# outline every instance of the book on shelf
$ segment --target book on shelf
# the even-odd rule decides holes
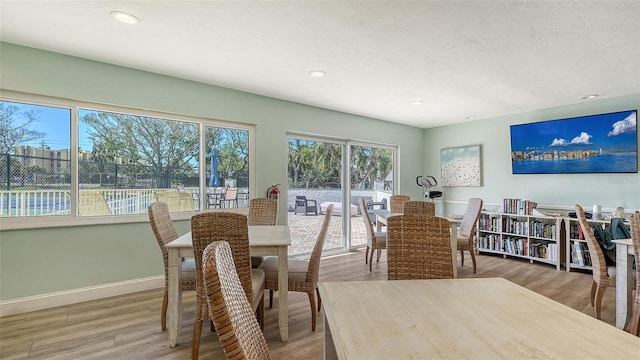
[[[530,215],[533,213],[533,209],[537,207],[537,203],[530,200],[515,199],[509,198],[503,198],[503,213],[515,214],[522,215]]]

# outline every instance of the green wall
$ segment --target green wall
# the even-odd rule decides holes
[[[261,193],[274,183],[286,184],[286,162],[287,158],[286,131],[293,131],[398,145],[400,154],[399,186],[401,191],[415,197],[421,197],[420,189],[414,185],[415,176],[420,175],[423,162],[423,129],[416,128],[279,100],[132,69],[0,42],[0,89],[71,99],[252,124],[256,124],[256,190]],[[0,231],[0,300],[7,300],[43,294],[164,274],[159,250],[148,223],[120,224]],[[286,219],[286,196],[282,196],[280,220]],[[179,233],[189,230],[188,221],[179,221]]]
[[[481,144],[481,165],[482,187],[444,187],[444,214],[464,212],[464,204],[460,204],[473,196],[482,198],[487,206],[497,206],[502,203],[502,198],[518,198],[532,200],[541,205],[563,208],[579,204],[590,210],[594,204],[602,205],[604,211],[611,211],[621,205],[628,211],[640,208],[640,174],[551,174],[515,175],[511,174],[510,136],[509,125],[634,109],[640,109],[640,93],[636,95],[609,99],[584,101],[579,104],[564,106],[435,128],[427,129],[424,134],[425,150],[424,168],[426,173],[440,178],[440,149],[445,148]]]

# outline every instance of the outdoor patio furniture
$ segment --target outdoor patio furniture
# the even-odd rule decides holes
[[[224,207],[230,207],[228,208],[234,207],[231,205],[235,204],[236,209],[238,206],[238,190],[240,190],[236,187],[227,187],[225,192],[224,197],[222,200],[224,204]]]
[[[317,204],[316,200],[312,199],[308,199],[304,196],[298,195],[296,197],[296,201],[295,205],[294,214],[302,213],[305,215],[311,214],[317,215],[318,213]]]
[[[340,202],[322,202],[320,205],[320,213],[323,214],[329,206],[333,205],[334,209],[333,214],[337,216],[342,216],[342,203]],[[350,205],[349,215],[352,217],[358,215],[359,211],[358,207],[352,204],[348,204]]]
[[[88,191],[81,191],[79,194],[79,203],[78,210],[80,216],[92,216],[113,215],[107,203],[103,194],[98,192]]]

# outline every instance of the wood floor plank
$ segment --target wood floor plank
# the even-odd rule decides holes
[[[160,328],[161,289],[138,293],[0,318],[0,358],[16,360],[59,359],[98,359],[173,360],[190,358],[195,302],[195,292],[186,292],[183,298],[184,304],[183,321],[178,338],[178,346],[170,349],[167,344],[168,333]],[[464,267],[458,267],[458,277],[502,277],[593,317],[593,308],[588,301],[592,277],[590,273],[557,271],[553,266],[532,263],[519,259],[504,259],[500,256],[478,255],[478,274],[472,274],[471,260],[467,254]],[[278,295],[276,291],[273,308],[268,308],[268,295],[265,299],[265,336],[274,359],[322,359],[323,339],[323,312],[318,312],[316,332],[311,332],[311,311],[306,294],[290,292],[289,297],[289,342],[280,342],[277,311]],[[323,258],[321,264],[320,281],[365,281],[386,279],[386,251],[382,252],[381,262],[376,262],[374,255],[373,272],[368,271],[363,250],[350,253]],[[200,358],[224,358],[217,336],[209,330],[209,324],[204,325],[200,348]],[[615,293],[610,289],[604,294],[601,320],[613,326],[615,319]]]

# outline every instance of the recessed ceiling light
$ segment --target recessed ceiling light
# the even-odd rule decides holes
[[[596,94],[593,94],[589,95],[581,97],[582,100],[593,99],[598,97],[600,95]]]
[[[140,22],[140,19],[135,16],[131,14],[119,11],[113,11],[109,14],[119,21],[123,23],[133,25],[131,24],[136,24]]]
[[[472,120],[476,118],[475,116],[471,115],[472,116],[468,116],[464,119],[471,120]]]
[[[326,74],[325,71],[319,70],[311,70],[313,71],[309,71],[309,75],[313,77],[321,77],[325,75]]]
[[[415,105],[419,105],[424,103],[424,101],[420,100],[414,100],[410,102],[410,104]]]

